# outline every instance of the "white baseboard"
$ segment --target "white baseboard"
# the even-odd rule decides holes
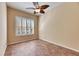
[[[7,46],[2,46],[0,49],[0,56],[4,56],[5,54],[5,53]]]
[[[79,50],[77,50],[73,48],[68,47],[64,45],[59,44],[51,41],[45,40],[43,40],[49,42],[49,43],[57,45],[68,49],[72,50],[76,52],[79,52]],[[41,38],[41,40],[42,40],[42,39]]]

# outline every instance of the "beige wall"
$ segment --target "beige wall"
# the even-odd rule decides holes
[[[46,41],[57,44],[58,45],[72,49],[76,51],[79,51],[79,3],[65,3],[51,10],[47,13],[44,15],[40,17],[39,30],[39,38]]]
[[[25,41],[36,39],[38,38],[38,19],[37,21],[38,17],[37,16],[26,13],[12,8],[8,7],[8,45],[11,44],[12,44]],[[15,16],[21,16],[30,18],[34,19],[35,25],[35,31],[34,35],[28,36],[16,36],[15,31]]]
[[[0,2],[0,56],[4,55],[7,45],[7,14],[6,3],[2,2]]]

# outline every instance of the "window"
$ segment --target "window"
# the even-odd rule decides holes
[[[18,16],[17,15],[15,19],[16,21],[16,35],[18,36],[22,35],[20,36],[25,35],[30,35],[34,34],[34,20],[29,18],[22,17]]]

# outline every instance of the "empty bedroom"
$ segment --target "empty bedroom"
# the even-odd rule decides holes
[[[0,56],[79,56],[79,3],[77,2],[0,2]]]

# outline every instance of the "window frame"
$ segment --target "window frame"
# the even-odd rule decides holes
[[[34,28],[35,24],[34,23],[34,19],[30,18],[28,18],[20,16],[16,16],[15,19],[15,31],[16,36],[20,36],[33,35],[34,33]],[[25,29],[26,33],[27,34],[23,34],[23,29],[24,31],[23,25],[24,25],[22,20],[26,19],[24,20],[26,20],[26,26],[25,24],[26,31]],[[20,18],[21,22],[21,24],[20,29],[16,29],[18,28],[20,27],[16,27],[17,26],[19,26],[19,23],[17,22]],[[28,19],[30,23],[29,24],[27,23]],[[20,31],[19,35],[18,32],[18,31]],[[28,35],[27,30],[29,32],[29,33]],[[27,26],[30,25],[30,27]],[[19,19],[17,19],[18,17]],[[33,25],[32,23],[33,21]],[[16,24],[18,23],[18,25]],[[30,29],[28,30],[26,29]]]

